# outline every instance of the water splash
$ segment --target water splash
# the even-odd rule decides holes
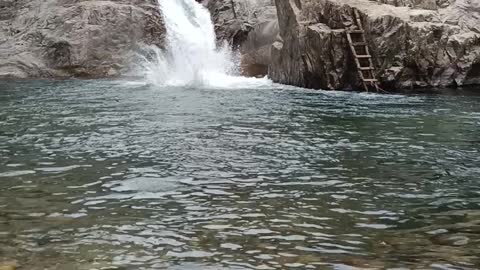
[[[214,26],[211,20],[210,14],[206,8],[194,0],[158,0],[167,32],[166,47],[164,51],[156,47],[149,47],[149,60],[144,63],[143,71],[146,79],[150,84],[165,86],[215,87],[222,88],[255,87],[272,84],[268,79],[245,78],[239,76],[239,56],[231,50],[227,44],[217,47]]]

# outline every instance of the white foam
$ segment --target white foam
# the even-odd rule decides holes
[[[248,78],[239,76],[239,58],[226,44],[217,48],[214,26],[211,20],[210,14],[206,8],[194,0],[158,0],[167,32],[167,42],[165,51],[153,46],[146,48],[147,55],[144,59],[143,69],[144,77],[149,84],[160,86],[188,87],[234,89],[243,88],[256,88],[269,86],[273,83],[266,78]]]
[[[36,172],[32,170],[21,170],[17,171],[11,171],[0,173],[0,177],[13,177],[26,175],[31,174],[35,174]]]

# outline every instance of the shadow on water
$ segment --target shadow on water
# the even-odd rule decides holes
[[[480,91],[477,86],[470,86],[472,87],[450,88],[433,88],[419,89],[403,90],[398,92],[399,94],[422,95],[435,95],[458,96],[480,96]]]

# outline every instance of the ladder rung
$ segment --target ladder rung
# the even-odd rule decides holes
[[[365,42],[353,42],[352,45],[355,46],[365,46],[368,44]]]
[[[356,55],[357,58],[371,58],[371,55]]]
[[[374,70],[374,68],[372,67],[359,67],[360,70],[365,71]]]
[[[347,33],[352,34],[363,34],[364,32],[364,30],[347,30]]]
[[[363,79],[364,82],[378,82],[378,80],[376,79]]]

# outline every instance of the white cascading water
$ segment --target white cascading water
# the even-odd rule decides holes
[[[238,76],[239,72],[239,57],[230,50],[227,45],[217,48],[214,27],[208,10],[202,5],[193,0],[158,0],[163,17],[167,32],[167,40],[166,51],[153,48],[155,57],[151,57],[144,67],[145,76],[148,82],[156,85],[167,86],[217,87],[224,88],[233,88],[255,86],[270,84],[270,80],[264,79],[247,78]]]

